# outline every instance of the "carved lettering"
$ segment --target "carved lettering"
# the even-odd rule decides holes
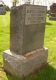
[[[38,7],[34,6],[26,6],[26,14],[25,21],[25,25],[36,24],[41,23],[45,23],[46,10],[46,7],[42,6],[44,7],[36,6]]]

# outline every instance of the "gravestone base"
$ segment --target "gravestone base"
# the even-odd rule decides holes
[[[25,77],[32,73],[36,70],[37,70],[45,64],[47,63],[48,53],[48,49],[46,48],[41,48],[43,49],[38,49],[34,51],[28,53],[24,55],[18,55],[14,53],[9,50],[4,51],[3,60],[4,58],[4,70],[13,75],[19,77],[23,77],[24,76]]]
[[[49,20],[56,20],[56,17],[50,16],[49,15]]]

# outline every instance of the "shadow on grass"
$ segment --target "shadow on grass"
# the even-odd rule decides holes
[[[56,68],[55,70],[52,66],[48,65],[44,67],[44,68],[37,71],[31,75],[30,75],[27,77],[23,79],[19,79],[8,74],[7,73],[8,80],[56,80]]]
[[[53,24],[49,22],[46,22],[46,26],[47,25],[51,26]]]

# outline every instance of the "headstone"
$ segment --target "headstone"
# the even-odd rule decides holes
[[[49,19],[56,20],[56,3],[54,3],[50,6],[50,10]]]
[[[5,6],[3,1],[1,0],[0,1],[0,15],[5,15],[6,11],[6,6]]]
[[[4,53],[3,58],[4,56],[4,68],[5,70],[13,75],[21,77],[26,76],[33,72],[37,69],[41,67],[42,65],[47,63],[48,51],[48,49],[44,48],[44,37],[45,31],[46,15],[46,6],[32,5],[28,4],[24,4],[24,5],[19,6],[11,9],[11,13],[10,24],[10,50],[6,50]]]
[[[41,6],[27,5],[22,5],[24,6],[17,7],[15,12],[15,9],[12,9],[11,12],[11,26],[10,30],[11,32],[11,36],[10,41],[11,39],[10,44],[10,50],[18,54],[24,54],[28,52],[30,52],[39,48],[42,48],[44,44],[44,39],[45,25],[45,21],[46,11],[46,7],[42,6],[41,8]]]
[[[31,0],[24,0],[25,5],[26,4],[30,4]]]
[[[1,5],[0,6],[0,15],[5,15],[6,14],[6,10],[5,6]]]

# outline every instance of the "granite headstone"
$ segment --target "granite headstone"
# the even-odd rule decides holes
[[[42,6],[38,6],[34,5],[36,6],[32,5],[22,5],[24,6],[20,6],[15,9],[12,9],[11,12],[11,25],[10,29],[11,33],[9,34],[11,34],[10,39],[10,50],[18,54],[20,54],[24,55],[24,54],[32,51],[40,48],[43,48],[44,44],[44,39],[45,25],[45,21],[46,11],[46,7]]]
[[[10,50],[8,50],[4,51],[3,57],[4,63],[4,69],[11,74],[18,77],[22,77],[27,76],[31,73],[33,73],[33,72],[41,67],[42,67],[42,65],[47,63],[48,53],[48,49],[46,48],[44,48],[44,39],[45,31],[46,15],[46,6],[33,5],[27,4],[22,5],[17,7],[13,7],[11,10],[10,19]]]

